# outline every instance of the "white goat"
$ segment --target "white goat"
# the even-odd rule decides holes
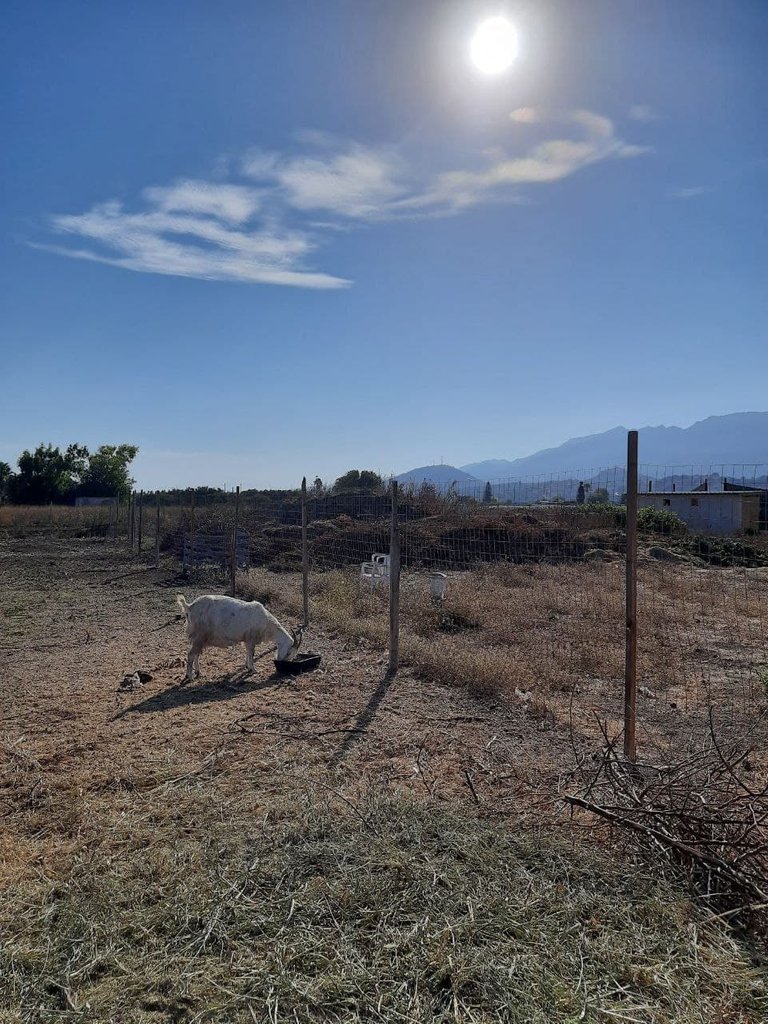
[[[182,595],[177,595],[177,602],[187,619],[187,635],[190,642],[185,680],[191,680],[199,675],[199,657],[204,648],[211,646],[225,648],[243,642],[246,647],[246,666],[249,671],[254,670],[254,652],[256,645],[268,641],[276,642],[278,660],[292,660],[299,648],[302,636],[301,626],[297,633],[287,631],[263,605],[257,602],[248,602],[221,595],[200,596],[189,604]]]

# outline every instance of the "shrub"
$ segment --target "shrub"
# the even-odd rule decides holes
[[[638,528],[643,531],[668,535],[681,534],[687,532],[687,527],[675,513],[666,510],[648,507],[638,510]]]

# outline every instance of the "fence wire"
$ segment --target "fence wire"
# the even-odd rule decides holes
[[[640,539],[638,673],[647,698],[638,713],[638,722],[654,741],[660,732],[683,751],[697,745],[710,710],[723,740],[744,742],[751,732],[761,746],[766,740],[764,716],[768,684],[768,466],[645,466],[640,466],[640,517],[646,523]]]
[[[624,649],[624,555],[626,544],[624,497],[625,471],[617,468],[474,486],[458,485],[442,496],[422,487],[415,492],[416,507],[427,512],[426,516],[406,514],[402,530],[404,558],[401,617],[403,655],[426,673],[449,683],[468,685],[477,692],[523,704],[543,729],[570,720],[580,732],[582,719],[598,714],[617,719],[622,689]]]
[[[402,562],[400,616],[402,661],[426,676],[526,705],[542,728],[568,723],[576,737],[593,734],[596,717],[621,730],[625,649],[626,473],[622,466],[500,482],[401,487],[396,511]],[[689,749],[708,732],[710,709],[720,731],[735,739],[752,731],[766,745],[764,712],[768,709],[768,466],[639,466],[638,613],[638,740],[642,749]],[[130,507],[0,510],[0,531],[126,540],[146,558],[156,552],[179,559],[191,537],[217,537],[222,582],[235,521],[248,557],[237,560],[255,582],[245,596],[277,594],[292,614],[301,615],[302,499],[297,490],[235,494],[134,495]],[[392,501],[386,494],[309,494],[306,504],[311,619],[385,648],[389,629],[389,566]]]

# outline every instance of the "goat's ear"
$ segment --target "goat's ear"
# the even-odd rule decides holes
[[[297,630],[291,630],[292,635],[293,639],[293,645],[294,649],[298,650],[302,641],[303,633],[303,626],[299,626]]]

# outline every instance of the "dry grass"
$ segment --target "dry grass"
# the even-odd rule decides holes
[[[575,719],[582,729],[594,714],[620,720],[624,667],[624,566],[620,561],[553,565],[500,565],[450,575],[445,606],[441,611],[430,600],[424,575],[405,572],[401,588],[401,651],[404,662],[429,679],[468,687],[474,692],[514,699],[524,694],[530,708],[556,721]],[[680,729],[706,734],[706,709],[710,702],[733,727],[750,723],[767,698],[760,674],[768,663],[765,644],[768,633],[768,574],[762,569],[717,569],[660,563],[646,558],[641,566],[639,597],[640,630],[638,671],[645,701],[641,712],[648,740],[665,746],[680,743]],[[383,651],[388,641],[388,591],[363,591],[355,572],[336,571],[311,575],[311,616],[347,636],[363,638]],[[240,578],[241,593],[273,602],[274,607],[296,617],[301,615],[300,584],[295,576],[255,570]]]
[[[52,505],[48,506],[20,506],[0,505],[0,536],[20,538],[40,535],[62,537],[86,537],[107,535],[114,520],[113,508],[101,506],[81,507]]]
[[[154,597],[142,565],[86,563],[80,542],[41,554],[38,544],[23,542],[15,566],[23,585],[5,589],[13,623],[25,623],[32,646],[36,620],[19,604],[44,583],[56,597],[50,613],[100,623],[104,642],[88,649],[27,651],[17,692],[51,691],[44,703],[28,702],[0,756],[0,1016],[1,1024],[228,1024],[280,1022],[511,1022],[683,1024],[757,1024],[768,1016],[765,972],[722,922],[708,920],[673,875],[564,843],[547,828],[525,832],[507,802],[489,800],[478,773],[502,745],[491,732],[502,722],[522,731],[521,716],[470,702],[484,715],[472,742],[479,791],[478,807],[438,799],[427,785],[424,804],[401,795],[430,730],[430,716],[412,702],[393,705],[387,729],[416,728],[385,791],[382,767],[393,756],[385,740],[369,760],[329,761],[334,747],[280,746],[277,730],[258,737],[227,731],[240,686],[199,687],[203,701],[172,707],[163,683],[149,702],[163,698],[150,720],[90,715],[84,705],[108,703],[106,686],[121,658],[152,650],[149,631],[172,613],[174,579],[163,574]],[[403,588],[403,651],[424,674],[515,699],[513,687],[534,691],[526,703],[538,716],[568,715],[574,680],[579,689],[577,712],[586,717],[605,690],[616,704],[616,680],[588,673],[621,672],[621,566],[507,566],[451,577],[444,618],[427,599],[424,577],[406,576]],[[735,598],[705,606],[702,593],[686,588],[674,574],[689,567],[649,568],[645,584],[666,603],[653,627],[665,641],[675,638],[666,625],[681,601],[695,605],[679,615],[681,643],[707,643],[734,660],[745,608],[759,613],[751,582]],[[346,635],[386,644],[386,595],[361,593],[354,575],[313,573],[312,614]],[[288,711],[302,721],[329,701],[329,729],[352,722],[360,707],[357,697],[343,711],[332,702],[358,681],[363,703],[374,678],[351,661],[343,682],[322,688],[317,677],[295,693],[255,690],[254,708]],[[295,618],[301,614],[299,577],[261,572],[240,577],[242,591]],[[553,749],[570,757],[566,732],[542,733],[534,770],[543,772]],[[404,672],[392,690],[436,691],[453,714],[465,696],[422,684]],[[521,772],[512,734],[498,765]],[[461,742],[460,728],[433,733],[430,743]],[[132,631],[122,645],[111,629],[127,622]],[[733,593],[741,576],[717,576]],[[100,543],[89,546],[101,555],[112,548]]]
[[[117,778],[108,790],[90,791],[85,779],[41,781],[39,768],[17,750],[8,769],[14,777],[12,858],[17,866],[0,906],[3,937],[0,1020],[40,1024],[119,1021],[123,1024],[223,1022],[516,1022],[636,1021],[642,1024],[757,1023],[768,1015],[765,975],[720,924],[707,924],[682,891],[639,868],[570,848],[544,834],[512,833],[457,806],[425,804],[368,789],[353,799],[300,779],[282,780],[282,796],[266,800],[243,779],[234,791],[212,762],[180,780]]]

